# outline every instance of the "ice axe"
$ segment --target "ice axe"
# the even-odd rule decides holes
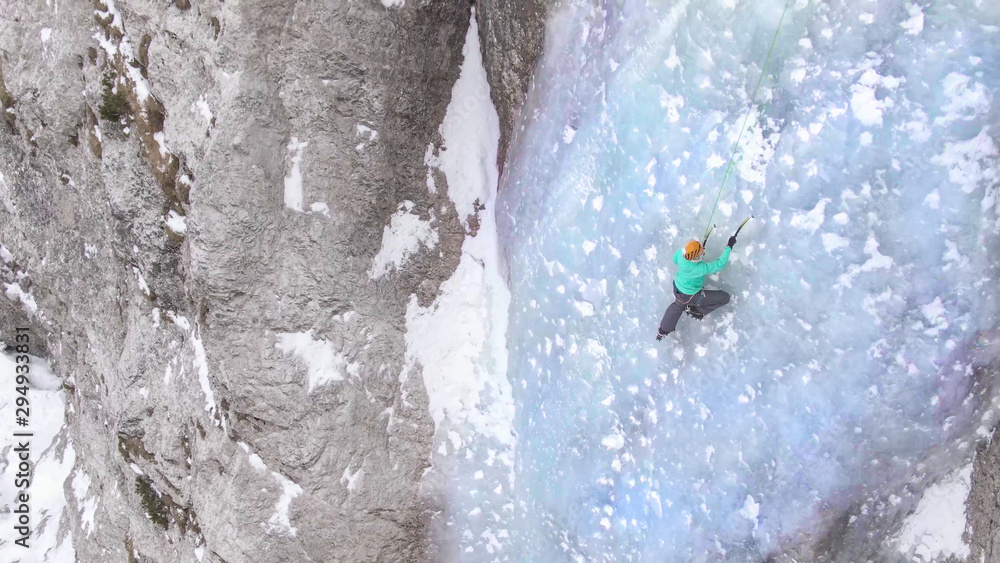
[[[754,215],[750,215],[739,225],[734,235],[732,236],[737,237],[742,229],[753,217],[754,219]]]
[[[738,236],[741,230],[755,215],[750,215],[745,219],[741,222],[733,236]],[[714,223],[707,231],[702,243],[702,247],[705,248],[709,237],[714,230],[716,226]]]

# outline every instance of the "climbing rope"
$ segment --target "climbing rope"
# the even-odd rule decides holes
[[[734,144],[727,168],[720,186],[706,230],[704,239],[706,242],[713,228],[712,221],[719,202],[724,185],[731,171],[737,149],[744,133],[751,111],[748,110],[738,137]],[[751,109],[755,103],[758,92],[779,33],[786,13],[791,0],[787,0],[763,65],[761,69],[761,73],[754,91],[751,101]]]

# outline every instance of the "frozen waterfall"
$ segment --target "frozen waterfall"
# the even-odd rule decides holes
[[[993,426],[997,393],[982,367],[995,357],[1000,175],[998,106],[993,94],[1000,90],[1000,7],[988,1],[909,3],[883,0],[791,1],[756,104],[749,100],[784,4],[779,0],[625,1],[600,3],[570,2],[552,13],[544,49],[501,186],[498,219],[510,276],[509,376],[517,406],[514,511],[506,514],[512,538],[505,551],[515,561],[759,561],[784,549],[822,541],[834,526],[841,557],[897,552],[890,538],[868,536],[911,512],[927,485],[968,463],[976,444]],[[654,343],[657,322],[671,300],[672,252],[704,232],[738,129],[749,110],[750,121],[720,202],[707,257],[715,259],[739,221],[753,213],[727,268],[706,284],[729,291],[734,301],[699,322],[683,317],[675,334]]]

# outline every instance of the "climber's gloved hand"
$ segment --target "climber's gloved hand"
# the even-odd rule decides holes
[[[669,333],[665,333],[660,330],[659,329],[656,337],[656,341],[660,341]]]
[[[737,242],[737,239],[735,235],[729,238],[727,246],[732,249]]]

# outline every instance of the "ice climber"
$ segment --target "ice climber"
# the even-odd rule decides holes
[[[657,342],[674,330],[681,315],[684,311],[699,321],[708,313],[728,303],[731,295],[721,290],[703,290],[705,276],[721,271],[727,264],[732,249],[737,241],[735,234],[729,238],[727,246],[717,260],[708,263],[700,262],[706,249],[696,240],[689,241],[683,249],[678,249],[673,258],[674,263],[678,265],[678,272],[673,284],[674,302],[669,305],[662,318],[656,338]]]

